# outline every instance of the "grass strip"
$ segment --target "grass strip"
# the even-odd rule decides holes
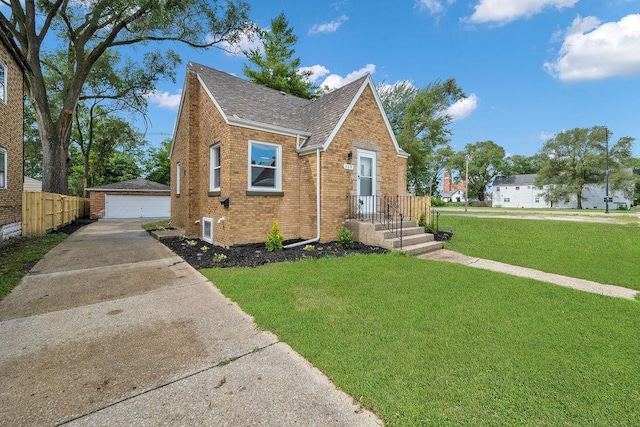
[[[454,231],[453,239],[445,244],[445,248],[473,256],[536,269],[547,272],[640,290],[640,228],[636,223],[627,225],[577,222],[448,216],[442,213],[439,219],[439,229]]]
[[[457,265],[388,254],[281,263],[255,268],[208,269],[202,271],[214,284],[252,316],[260,327],[271,331],[328,375],[336,385],[382,416],[387,425],[483,426],[636,425],[640,417],[640,377],[637,363],[640,358],[640,303],[590,294],[527,279]]]
[[[68,237],[67,233],[58,232],[55,232],[39,237],[24,237],[12,239],[0,244],[0,288],[0,301],[9,293],[41,258],[54,247]]]

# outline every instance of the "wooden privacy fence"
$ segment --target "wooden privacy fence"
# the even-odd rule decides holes
[[[52,193],[40,192],[23,192],[23,199],[22,231],[24,236],[42,236],[49,232],[57,229],[72,222],[77,219],[87,216],[89,212],[89,199]]]

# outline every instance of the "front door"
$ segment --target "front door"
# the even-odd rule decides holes
[[[376,189],[376,153],[371,151],[359,150],[358,153],[358,172],[357,189],[359,208],[359,212],[370,213],[375,212],[376,203],[375,199]]]

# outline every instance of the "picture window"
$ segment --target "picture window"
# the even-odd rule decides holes
[[[281,191],[282,162],[282,150],[280,145],[260,142],[249,141],[248,189],[252,191]]]

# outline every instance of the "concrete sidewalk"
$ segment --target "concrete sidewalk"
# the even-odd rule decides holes
[[[351,397],[340,391],[321,373],[274,335],[257,329],[252,319],[226,298],[199,273],[140,228],[142,221],[98,221],[76,232],[45,256],[0,305],[0,399],[2,403],[2,425],[268,425],[365,426],[382,424],[375,415],[354,403]]]
[[[639,291],[612,285],[608,285],[586,280],[549,273],[529,268],[516,266],[494,261],[469,256],[450,250],[444,249],[422,255],[418,258],[451,262],[463,264],[472,267],[504,273],[533,279],[579,290],[587,292],[616,297],[634,299]]]

